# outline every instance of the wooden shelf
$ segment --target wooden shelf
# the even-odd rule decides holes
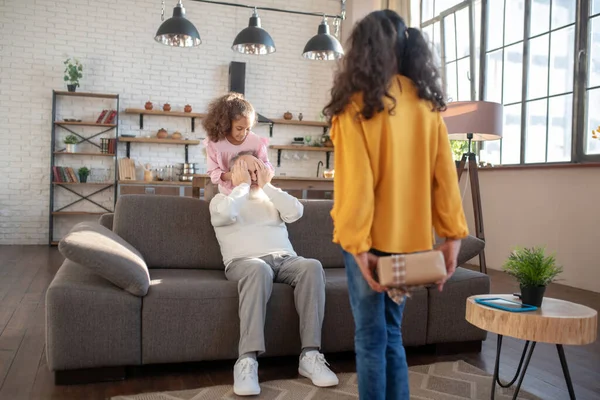
[[[52,215],[64,215],[68,216],[85,215],[102,215],[108,213],[107,211],[103,212],[92,212],[74,211],[64,211],[60,212],[52,212]]]
[[[128,143],[144,143],[165,144],[188,145],[199,145],[201,141],[197,140],[188,140],[164,139],[154,138],[132,137],[124,137],[122,136],[118,138],[118,141]]]
[[[59,243],[59,241],[51,241],[50,245],[53,246],[57,246]]]
[[[116,94],[88,93],[90,92],[77,92],[59,91],[55,91],[56,95],[66,96],[79,97],[100,98],[112,99],[116,99],[120,96]]]
[[[121,185],[125,185],[129,184],[136,185],[161,186],[191,186],[193,182],[185,181],[151,181],[149,182],[141,180],[120,180],[117,182]]]
[[[296,120],[274,119],[273,118],[272,122],[276,124],[291,125],[309,126],[320,127],[329,127],[329,124],[327,122],[313,121],[307,121],[303,120],[303,121]]]
[[[207,115],[203,113],[196,113],[190,112],[190,113],[175,111],[150,110],[142,109],[130,108],[126,108],[125,113],[130,114],[154,115],[158,115],[176,117],[202,118],[203,118]]]
[[[54,154],[57,155],[68,155],[75,156],[79,155],[84,156],[96,156],[113,157],[116,155],[114,154],[95,152],[74,152],[74,153],[63,151],[55,151]]]
[[[272,148],[270,149],[279,150],[302,151],[306,151],[327,152],[334,152],[334,148],[332,147],[323,147],[295,145],[273,145],[268,147]]]
[[[79,185],[86,186],[84,185],[91,186],[112,186],[116,183],[112,182],[103,182],[105,183],[97,182],[87,182],[83,183],[79,182],[51,182],[55,185],[61,185],[59,186],[66,185]]]
[[[60,121],[55,121],[55,125],[61,126],[62,125],[68,125],[85,126],[106,127],[115,127],[118,125],[114,124],[110,124],[87,122],[80,122]]]

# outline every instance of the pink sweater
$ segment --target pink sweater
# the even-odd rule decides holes
[[[222,181],[221,175],[230,171],[230,160],[242,151],[253,151],[257,153],[259,159],[265,163],[270,169],[275,170],[268,159],[268,153],[267,148],[268,140],[259,136],[252,132],[250,132],[242,144],[238,145],[231,144],[227,139],[223,139],[218,142],[213,142],[206,138],[204,142],[207,152],[207,171],[213,183],[218,185],[220,193],[229,195],[233,189],[233,185],[231,181]]]

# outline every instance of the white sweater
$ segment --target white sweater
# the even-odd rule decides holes
[[[229,195],[217,194],[210,203],[211,220],[219,243],[226,268],[234,259],[260,257],[271,254],[283,254],[296,255],[289,240],[286,223],[293,223],[303,216],[303,205],[294,197],[270,184],[265,185],[264,189],[250,192],[250,186],[244,183],[236,187]]]

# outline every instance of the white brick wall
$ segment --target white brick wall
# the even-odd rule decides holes
[[[184,1],[188,17],[200,31],[203,43],[200,47],[191,49],[170,48],[156,43],[153,38],[160,22],[160,0],[129,0],[109,1],[79,0],[2,0],[0,4],[0,159],[0,244],[47,244],[50,169],[51,89],[64,90],[63,61],[68,57],[77,57],[85,67],[80,90],[121,94],[121,110],[130,107],[141,108],[150,98],[158,107],[168,100],[176,111],[189,102],[197,113],[204,111],[209,101],[227,90],[229,62],[242,61],[247,63],[246,95],[260,113],[270,118],[281,118],[284,111],[303,112],[306,120],[316,120],[328,96],[334,64],[307,61],[300,56],[307,40],[316,33],[320,19],[265,11],[260,13],[263,25],[275,40],[277,52],[269,56],[257,57],[238,55],[229,49],[235,35],[247,25],[251,10]],[[191,134],[188,119],[145,117],[143,132],[139,129],[137,116],[122,114],[120,118],[120,133],[133,133],[141,136],[153,134],[162,126],[171,132],[178,130],[191,138],[205,137],[200,126]],[[183,161],[184,147],[133,144],[131,157],[138,161],[158,167]],[[340,2],[336,0],[255,0],[255,5],[339,13]],[[63,99],[58,110],[59,116],[92,120],[110,103]],[[307,154],[309,160],[297,160],[289,153],[290,160],[284,159],[277,173],[300,176],[311,176],[316,173],[317,161],[326,159],[324,153]],[[321,135],[321,129],[277,126],[271,144],[288,144],[294,136]],[[57,157],[57,164],[64,166],[113,167],[109,158]],[[58,217],[54,236],[59,238],[78,217]],[[201,146],[190,146],[190,161],[204,163],[205,159]],[[58,188],[55,206],[65,204],[73,196]],[[96,198],[98,202],[110,205],[113,198],[102,194]],[[268,137],[268,127],[259,125],[255,132]],[[176,0],[167,2],[166,18],[170,16]],[[93,206],[81,204],[71,210],[96,210]],[[271,161],[276,163],[276,152],[270,152]],[[58,130],[58,135],[64,137],[67,132]],[[88,133],[94,130],[77,130]]]

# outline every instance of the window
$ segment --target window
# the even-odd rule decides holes
[[[443,76],[449,100],[480,99],[504,104],[504,125],[503,140],[483,142],[479,155],[481,161],[497,164],[525,164],[579,161],[600,161],[600,135],[592,133],[600,127],[600,114],[595,110],[600,101],[600,0],[580,0],[583,12],[578,22],[577,2],[572,0],[487,0],[487,13],[481,14],[481,1],[473,0],[459,1],[421,0],[421,27],[432,39],[435,47],[440,51]],[[587,30],[587,40],[581,40],[578,49],[576,43],[577,29]],[[480,58],[479,42],[481,26],[485,27],[485,45]],[[478,93],[478,80],[483,80],[482,93]],[[470,10],[474,10],[474,20],[468,21]],[[579,64],[580,59],[587,60],[587,65]],[[480,72],[479,65],[480,61],[485,64]]]

